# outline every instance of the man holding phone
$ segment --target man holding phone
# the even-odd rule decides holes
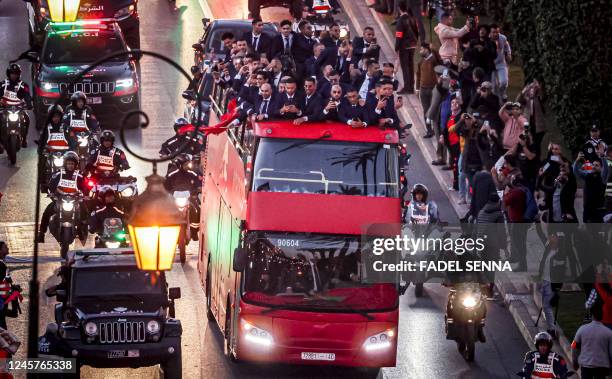
[[[365,108],[360,103],[359,95],[356,89],[352,88],[347,91],[346,100],[341,102],[338,108],[338,120],[354,128],[360,128],[367,127],[367,113]]]

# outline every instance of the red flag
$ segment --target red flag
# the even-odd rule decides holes
[[[221,122],[215,125],[200,128],[200,131],[204,132],[206,135],[213,134],[219,134],[227,130],[229,125],[238,117],[239,109],[235,107],[229,112],[229,104],[228,106],[228,112],[221,116],[220,120]]]

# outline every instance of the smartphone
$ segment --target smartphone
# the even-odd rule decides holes
[[[551,155],[550,159],[551,161],[560,162],[560,157],[555,155]]]
[[[548,161],[542,168],[543,172],[547,172],[545,171],[550,167],[550,163]],[[551,158],[552,160],[552,157]]]
[[[488,128],[490,127],[490,124],[488,120],[485,120],[483,125]]]

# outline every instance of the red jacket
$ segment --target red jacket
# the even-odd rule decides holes
[[[603,316],[602,323],[608,325],[612,325],[612,294],[600,283],[596,283],[595,286],[598,294],[601,298],[603,302]]]

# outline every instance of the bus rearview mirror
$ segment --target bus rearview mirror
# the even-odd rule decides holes
[[[241,272],[245,269],[247,261],[247,257],[246,250],[240,247],[238,247],[234,250],[233,265],[233,270],[237,272]]]

